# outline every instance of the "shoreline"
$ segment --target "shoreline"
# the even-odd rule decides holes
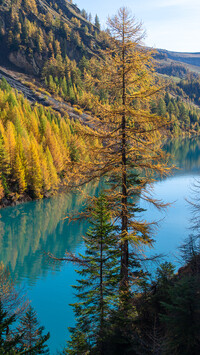
[[[68,188],[67,184],[64,181],[59,184],[61,185],[52,191],[49,191],[45,192],[41,198],[37,198],[31,197],[28,193],[24,193],[20,195],[16,192],[12,192],[6,197],[5,195],[0,201],[0,210],[8,207],[12,207],[20,205],[28,202],[52,198],[53,197],[62,193],[67,193],[77,189],[73,188]],[[185,139],[189,139],[191,140],[200,137],[200,134],[192,135],[187,135],[183,134],[176,137],[171,136],[171,137],[168,136],[163,143],[163,145],[165,145],[167,141],[172,140],[172,141],[177,139],[181,141]]]

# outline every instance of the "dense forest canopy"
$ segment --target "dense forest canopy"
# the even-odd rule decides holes
[[[76,132],[80,123],[69,120],[67,115],[63,117],[51,110],[38,105],[32,106],[23,96],[12,90],[4,79],[0,83],[0,153],[1,175],[1,200],[5,196],[14,201],[25,195],[36,198],[40,198],[58,189],[63,183],[67,184],[68,165],[69,161],[89,160],[89,156],[86,149],[87,148],[83,138]],[[94,145],[95,141],[90,143]]]

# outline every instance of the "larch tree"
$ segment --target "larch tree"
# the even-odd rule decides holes
[[[20,157],[19,153],[17,152],[15,156],[14,169],[14,174],[18,187],[18,191],[21,193],[23,193],[25,190],[27,186],[25,178],[25,170]]]
[[[42,183],[42,176],[39,158],[38,145],[35,139],[33,137],[30,143],[30,145],[28,155],[29,153],[28,159],[29,157],[28,176],[28,186],[31,190],[35,197],[39,198],[41,197]]]
[[[131,293],[131,285],[132,281],[136,282],[137,278],[133,272],[133,268],[139,268],[139,248],[147,245],[151,246],[153,241],[152,234],[152,225],[138,218],[138,213],[142,211],[138,202],[141,197],[160,209],[165,206],[161,201],[153,199],[151,192],[147,190],[158,176],[165,176],[169,171],[165,155],[161,148],[161,137],[167,123],[165,118],[151,113],[150,108],[150,100],[160,89],[156,83],[156,78],[154,74],[152,52],[141,45],[143,34],[141,24],[138,24],[126,8],[121,8],[116,16],[108,20],[109,28],[111,36],[109,49],[101,51],[101,59],[90,62],[93,64],[90,69],[91,75],[85,76],[85,83],[91,94],[91,101],[97,116],[91,119],[87,126],[81,128],[81,135],[90,139],[96,137],[98,142],[90,154],[90,162],[74,164],[74,169],[71,177],[76,185],[104,176],[108,177],[111,188],[107,190],[106,196],[112,204],[112,214],[121,230],[118,236],[121,244],[121,294]],[[91,132],[91,128],[95,129],[95,133]]]

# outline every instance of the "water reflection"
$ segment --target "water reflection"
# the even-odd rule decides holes
[[[100,187],[98,183],[95,184],[91,184],[85,188],[84,194],[62,194],[53,198],[24,204],[14,207],[5,208],[0,211],[0,261],[2,260],[5,265],[9,265],[11,272],[15,277],[17,281],[27,278],[32,283],[36,280],[38,276],[44,276],[51,267],[44,257],[43,252],[48,251],[57,256],[62,257],[66,249],[73,251],[81,242],[81,237],[85,232],[87,226],[86,222],[78,222],[69,224],[63,219],[66,215],[74,210],[79,210],[82,208],[86,193],[94,195]],[[165,144],[165,149],[173,156],[173,160],[180,170],[175,170],[173,180],[175,176],[199,173],[200,161],[200,137],[190,139],[176,139]]]
[[[62,194],[53,198],[24,204],[19,206],[2,209],[0,213],[0,230],[1,234],[0,243],[0,259],[4,264],[9,266],[11,272],[17,281],[27,278],[32,283],[36,280],[38,276],[44,276],[48,269],[52,267],[47,261],[44,255],[44,251],[49,252],[59,257],[63,256],[66,249],[73,251],[81,241],[81,237],[85,232],[86,226],[86,222],[82,221],[78,223],[69,223],[62,219],[72,211],[79,210],[83,207],[84,194]],[[99,184],[93,185],[90,184],[84,192],[85,193],[95,194]],[[56,269],[60,268],[57,264]]]
[[[164,145],[164,147],[169,154],[170,152],[171,158],[171,162],[177,166],[180,170],[175,170],[174,173],[175,176],[180,175],[187,175],[192,173],[197,174],[199,173],[200,165],[200,137],[196,137],[194,138],[179,138],[171,140]]]
[[[57,265],[53,267],[44,259],[43,251],[47,251],[59,257],[64,255],[66,249],[71,251],[80,250],[83,236],[87,228],[87,223],[81,221],[70,224],[62,220],[66,215],[74,210],[81,210],[87,193],[94,195],[101,189],[101,184],[96,183],[85,188],[85,194],[62,194],[48,200],[42,200],[0,210],[0,260],[10,267],[11,272],[18,283],[24,282],[28,290],[28,296],[37,312],[42,325],[52,334],[49,343],[51,354],[56,353],[56,349],[61,349],[68,337],[67,327],[73,326],[73,313],[69,303],[73,303],[73,292],[70,285],[75,284],[76,276],[73,265]],[[180,169],[175,171],[173,176],[155,184],[155,196],[167,202],[177,201],[169,209],[166,217],[159,229],[156,238],[155,249],[156,253],[168,253],[167,259],[174,262],[174,257],[169,258],[169,253],[177,247],[186,232],[188,220],[188,211],[184,197],[188,197],[188,188],[192,181],[192,176],[199,174],[200,162],[200,138],[193,139],[179,139],[168,142],[165,146],[167,151],[174,155],[173,160]],[[147,221],[163,219],[154,209],[147,206],[141,206],[148,209],[145,215]]]

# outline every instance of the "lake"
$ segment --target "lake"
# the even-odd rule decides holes
[[[15,207],[9,207],[0,211],[0,228],[1,232],[0,245],[0,261],[9,266],[12,276],[17,284],[24,287],[26,293],[38,315],[39,323],[44,326],[46,332],[50,330],[51,336],[49,343],[51,354],[56,354],[56,350],[62,350],[69,335],[68,327],[73,326],[74,322],[73,311],[69,304],[75,300],[71,286],[76,283],[75,265],[50,262],[45,255],[47,251],[58,257],[63,257],[66,250],[76,253],[84,250],[83,242],[81,236],[85,234],[88,226],[86,222],[80,221],[69,224],[65,217],[73,211],[82,210],[84,203],[84,195],[75,194],[62,194],[50,199],[26,203]],[[141,202],[141,207],[148,208],[143,217],[148,221],[159,220],[159,227],[155,235],[155,243],[153,252],[166,254],[165,259],[173,262],[179,268],[179,247],[189,233],[190,208],[185,199],[191,196],[191,187],[194,180],[198,178],[200,167],[200,138],[188,139],[175,139],[166,145],[166,149],[173,154],[173,160],[179,168],[173,175],[161,181],[156,182],[154,188],[154,196],[167,202],[172,203],[165,213],[161,213]],[[97,194],[101,186],[97,183],[85,187],[84,193]]]

